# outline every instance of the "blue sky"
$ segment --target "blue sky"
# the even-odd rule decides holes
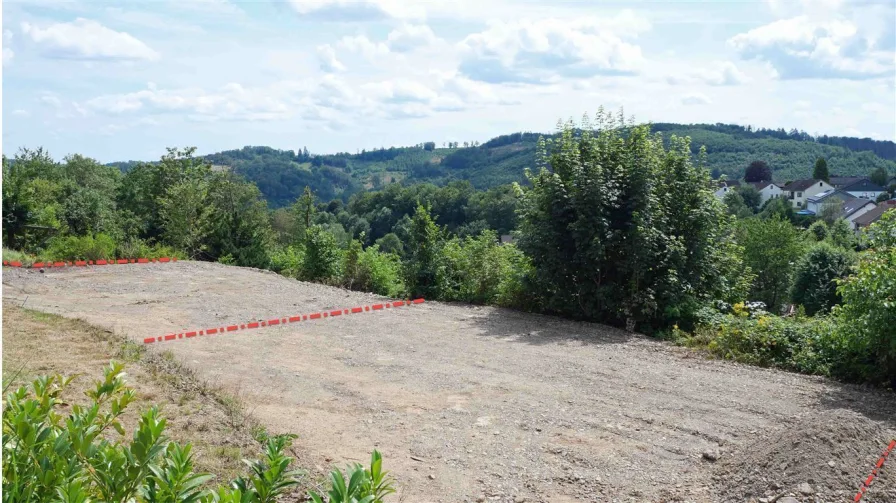
[[[515,131],[551,131],[558,120],[593,112],[600,106],[623,109],[640,121],[732,123],[803,129],[814,134],[848,135],[896,140],[896,2],[819,0],[715,1],[543,1],[455,0],[450,2],[395,0],[298,0],[275,2],[160,0],[146,2],[6,0],[2,12],[3,153],[10,156],[21,146],[46,146],[55,157],[78,152],[104,161],[159,158],[166,146],[197,146],[202,154],[254,144],[324,153],[427,142],[484,140]]]

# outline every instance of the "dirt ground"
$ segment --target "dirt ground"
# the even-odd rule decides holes
[[[840,501],[849,499],[862,482],[805,495],[794,478],[780,479],[795,487],[750,487],[751,496],[726,490],[734,483],[723,475],[736,469],[725,462],[769,438],[781,444],[779,452],[803,453],[774,435],[789,428],[803,428],[806,417],[831,417],[827,425],[836,431],[840,421],[864,421],[884,437],[867,442],[881,449],[861,455],[868,467],[849,467],[859,473],[870,469],[896,425],[896,399],[891,392],[873,391],[824,379],[706,359],[694,352],[597,324],[581,323],[493,308],[428,302],[416,306],[154,344],[149,351],[168,350],[202,377],[236,394],[271,432],[297,432],[296,446],[320,469],[368,460],[370,450],[377,447],[402,488],[398,500],[411,502],[740,501],[792,494],[800,501]],[[290,280],[271,273],[214,264],[185,262],[173,264],[127,265],[49,271],[3,270],[3,297],[38,310],[79,318],[138,340],[173,332],[362,305],[382,299],[376,296]],[[886,501],[895,477],[886,477],[870,489],[864,501]]]

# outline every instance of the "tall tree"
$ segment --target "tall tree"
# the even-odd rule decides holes
[[[768,219],[749,219],[740,221],[737,230],[737,240],[743,248],[745,262],[755,274],[750,294],[752,300],[759,300],[765,303],[770,311],[776,313],[787,299],[787,293],[790,287],[795,263],[799,260],[804,251],[805,242],[799,230],[788,221],[778,216]]]
[[[797,264],[791,291],[791,297],[793,302],[804,306],[807,314],[812,315],[830,310],[833,306],[840,303],[840,297],[837,291],[837,281],[847,277],[855,260],[854,253],[825,243],[817,243]]]
[[[523,190],[520,214],[520,247],[532,260],[536,288],[548,310],[565,314],[649,330],[691,320],[700,301],[711,297],[730,299],[743,271],[728,229],[729,219],[711,191],[709,173],[702,165],[693,164],[688,138],[670,137],[667,151],[661,137],[650,134],[649,126],[627,124],[622,118],[599,112],[595,124],[565,123],[556,139],[539,141],[539,174],[528,174],[533,188]]]
[[[830,182],[830,177],[828,168],[826,160],[822,157],[818,157],[816,161],[814,166],[813,173],[813,179],[822,180],[826,182]]]
[[[751,183],[765,181],[772,181],[772,170],[765,161],[758,160],[750,163],[750,164],[746,169],[744,178],[746,182]]]
[[[869,177],[872,182],[882,187],[886,187],[888,179],[888,174],[886,169],[882,167],[878,167],[878,168],[871,172],[870,177]]]
[[[438,226],[432,218],[428,209],[419,203],[412,219],[405,263],[405,271],[406,283],[412,296],[438,296],[439,292],[440,266],[439,256],[442,245],[442,233]]]

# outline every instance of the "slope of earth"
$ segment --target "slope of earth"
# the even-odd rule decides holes
[[[716,466],[702,455],[716,451],[721,462],[807,415],[845,408],[892,430],[896,407],[892,393],[868,391],[818,378],[703,359],[689,351],[596,324],[582,323],[492,308],[429,302],[416,306],[173,341],[150,346],[150,351],[168,350],[203,377],[235,393],[271,431],[299,433],[296,446],[322,467],[366,460],[372,447],[380,449],[401,487],[400,502],[514,501],[726,501],[725,480],[712,477]],[[369,304],[380,299],[376,296],[290,280],[271,273],[207,263],[185,262],[46,271],[5,270],[3,294],[31,308],[83,319],[137,339],[166,333]],[[881,484],[868,492],[870,502],[878,491],[892,490]]]

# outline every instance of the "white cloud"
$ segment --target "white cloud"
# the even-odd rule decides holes
[[[105,13],[118,23],[122,23],[147,28],[158,31],[197,34],[204,31],[201,27],[179,21],[175,16],[165,16],[149,12],[139,11],[125,10],[119,7],[107,7]]]
[[[386,44],[392,51],[402,53],[412,51],[416,49],[434,44],[438,39],[433,31],[429,26],[425,25],[405,24],[389,33]]]
[[[10,63],[13,59],[15,54],[13,50],[9,48],[2,48],[2,64],[5,66]]]
[[[83,107],[89,111],[111,114],[119,114],[140,112],[149,113],[180,113],[192,120],[202,121],[209,120],[228,120],[261,121],[288,118],[292,113],[281,89],[261,88],[247,89],[236,83],[228,84],[216,91],[208,92],[199,88],[163,90],[150,83],[147,89],[130,93],[99,96],[84,103]]]
[[[79,18],[70,23],[55,23],[43,28],[25,22],[21,24],[23,34],[29,36],[32,41],[43,47],[44,54],[49,57],[68,59],[99,60],[158,60],[160,55],[141,41],[126,33],[112,30],[95,21]]]
[[[378,56],[382,56],[389,53],[389,47],[384,43],[371,41],[366,35],[358,35],[354,36],[348,36],[344,37],[337,42],[338,47],[347,51],[363,55],[368,61],[374,61]]]
[[[59,97],[52,93],[44,93],[39,99],[40,102],[54,108],[61,108],[62,103]]]
[[[346,67],[338,60],[335,51],[332,46],[328,44],[325,44],[317,47],[317,53],[320,69],[325,72],[329,73],[345,71]]]
[[[688,106],[697,105],[703,105],[710,104],[711,100],[706,96],[702,94],[698,93],[692,93],[686,95],[681,98],[681,103]]]
[[[189,10],[206,14],[217,14],[231,16],[245,14],[240,8],[227,0],[191,0],[187,1],[179,0],[173,0],[169,3],[178,8],[185,10]]]
[[[377,20],[393,18],[414,18],[423,16],[424,12],[421,6],[404,0],[288,0],[289,5],[301,16],[328,21],[355,22]]]
[[[805,14],[770,23],[732,37],[727,41],[743,58],[767,61],[774,67],[781,79],[824,78],[865,79],[894,74],[894,51],[886,45],[893,43],[885,37],[873,40],[852,20],[839,16],[822,19]]]
[[[746,82],[746,76],[737,67],[734,63],[728,62],[715,63],[711,68],[700,68],[688,70],[683,70],[679,73],[671,75],[666,78],[667,83],[674,85],[683,84],[704,84],[714,86],[720,86],[737,85]]]
[[[8,29],[4,29],[3,32],[3,37],[6,42],[7,42],[11,41],[14,35],[12,31]]]
[[[17,109],[12,112],[13,116],[26,118],[30,117],[30,113],[26,110],[22,109]]]
[[[597,75],[629,75],[638,73],[643,59],[640,47],[624,39],[650,29],[649,22],[626,11],[616,17],[604,19],[591,18],[570,20],[552,19],[494,23],[487,30],[467,36],[459,45],[462,56],[461,71],[472,79],[493,83],[512,82],[544,83],[566,78],[585,78]]]

